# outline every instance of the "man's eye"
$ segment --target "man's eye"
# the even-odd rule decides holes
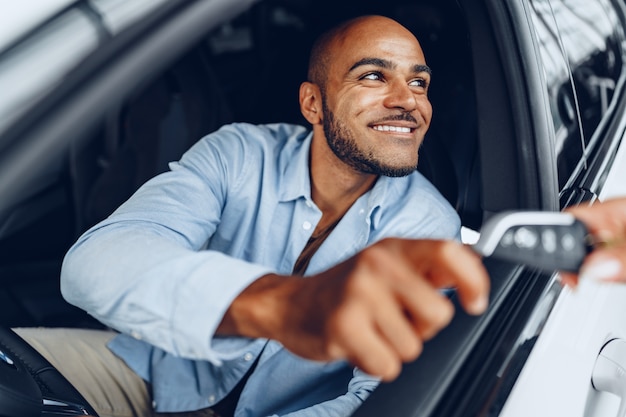
[[[368,73],[363,76],[362,79],[371,80],[381,80],[382,78],[381,74],[377,73]]]
[[[416,79],[412,80],[409,84],[411,86],[423,88],[425,88],[428,86],[428,82],[424,79],[419,78],[421,79]]]

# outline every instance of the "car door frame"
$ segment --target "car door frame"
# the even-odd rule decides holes
[[[542,70],[536,59],[537,49],[528,13],[522,0],[487,0],[483,2],[459,1],[467,15],[472,50],[479,119],[479,145],[481,149],[483,204],[485,216],[508,209],[558,210],[558,198],[553,129],[549,119],[548,102]],[[519,368],[533,345],[520,345],[519,338],[538,306],[549,309],[556,298],[552,275],[509,263],[486,260],[485,264],[492,279],[491,304],[487,313],[480,317],[471,317],[463,313],[458,304],[455,319],[433,340],[426,343],[423,353],[415,362],[407,364],[397,381],[379,386],[354,416],[361,417],[387,414],[392,410],[395,415],[412,416],[473,416],[486,407],[501,407],[519,372]],[[481,119],[480,114],[490,114]]]

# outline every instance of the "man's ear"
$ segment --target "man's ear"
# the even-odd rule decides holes
[[[315,125],[321,123],[322,119],[321,93],[319,88],[317,85],[307,81],[302,83],[300,86],[299,95],[299,100],[301,112],[305,118],[310,124]]]

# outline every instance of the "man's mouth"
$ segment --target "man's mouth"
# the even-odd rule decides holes
[[[375,125],[371,127],[375,130],[383,132],[391,132],[406,133],[410,133],[415,129],[413,128],[400,126],[386,125]]]
[[[375,130],[381,132],[388,132],[404,134],[412,134],[418,129],[419,125],[414,116],[408,113],[403,113],[401,114],[381,118],[371,123],[370,127]]]

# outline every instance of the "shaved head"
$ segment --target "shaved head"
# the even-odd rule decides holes
[[[341,53],[341,46],[357,34],[361,34],[361,36],[367,36],[367,32],[375,32],[384,28],[395,27],[400,30],[405,32],[415,39],[415,43],[419,43],[410,31],[394,20],[386,17],[374,15],[367,15],[354,18],[346,21],[334,27],[321,35],[312,46],[308,66],[308,81],[318,85],[324,92],[330,69],[330,64],[337,53]]]

